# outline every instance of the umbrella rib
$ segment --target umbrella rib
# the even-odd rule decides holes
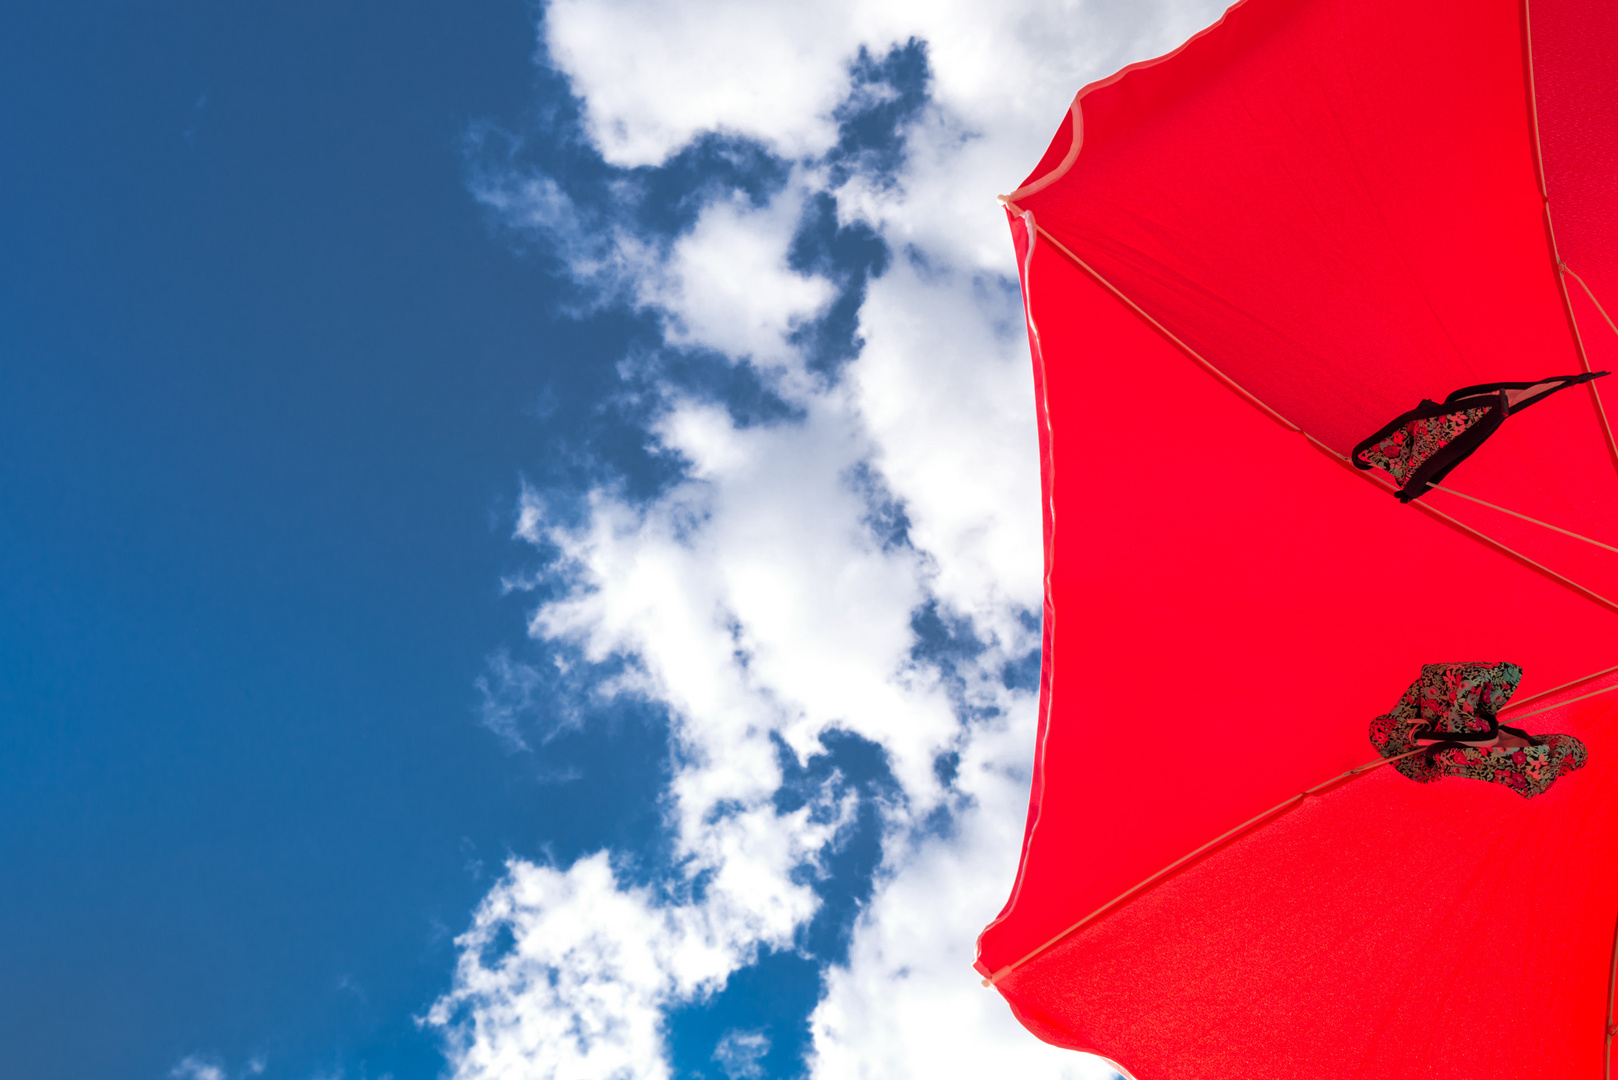
[[[1449,487],[1445,487],[1429,481],[1427,486],[1434,490],[1442,491],[1525,521],[1604,549],[1618,554],[1618,548],[1597,540],[1489,502]]]
[[[1287,418],[1213,365],[1164,326],[1036,222],[1035,226],[1040,236],[1133,311],[1168,341],[1221,382],[1251,404],[1291,431],[1303,433],[1301,426]],[[1007,196],[998,196],[1001,202],[1016,213],[1021,214],[1025,211]]]
[[[1314,446],[1355,474],[1383,491],[1393,490],[1367,472],[1353,468],[1347,457],[1323,443],[1232,379],[1176,336],[1037,222],[1035,228],[1038,234],[1075,265],[1122,302],[1178,349],[1231,390],[1288,429],[1302,435]],[[1421,512],[1476,540],[1613,612],[1618,613],[1618,604],[1552,570],[1464,523],[1419,501],[1408,504]],[[1023,209],[1006,196],[999,196],[1000,201],[1015,213],[1022,214]]]
[[[1390,758],[1382,758],[1348,770],[1301,792],[1249,819],[1199,847],[1104,904],[1015,961],[1004,966],[982,980],[983,987],[991,987],[1011,973],[1049,950],[1073,934],[1121,905],[1138,894],[1159,883],[1203,856],[1253,830],[1299,804],[1309,796],[1322,794],[1363,774],[1387,764],[1424,752],[1427,748],[1422,747]]]
[[[1609,451],[1618,466],[1618,443],[1615,439],[1597,388],[1591,383],[1586,385],[1590,392],[1597,416],[1607,440]],[[1576,281],[1607,324],[1618,335],[1618,326],[1604,308],[1586,282],[1564,262],[1558,260],[1558,267],[1564,277],[1570,276]]]
[[[1618,613],[1618,604],[1520,553],[1476,529],[1421,501],[1415,501],[1408,505],[1464,534],[1469,535],[1490,547],[1613,612]],[[1368,474],[1355,470],[1357,474],[1380,487],[1383,486]]]
[[[1572,277],[1580,286],[1612,330],[1618,335],[1618,325],[1614,324],[1612,317],[1607,313],[1585,281],[1564,262],[1559,262],[1558,267],[1563,273]]]
[[[1596,696],[1618,690],[1618,683],[1565,701],[1557,702],[1529,712],[1520,714],[1513,714],[1514,721],[1555,709]]]
[[[1514,712],[1533,702],[1604,676],[1618,671],[1618,665],[1605,669],[1521,699],[1499,710],[1500,715]]]
[[[1612,326],[1612,321],[1583,280],[1562,261],[1557,253],[1550,217],[1549,197],[1545,201],[1546,228],[1552,247],[1552,255],[1558,271],[1557,280],[1567,313],[1581,365],[1587,374],[1592,370],[1572,306],[1571,297],[1566,284],[1566,278],[1571,275],[1580,285],[1605,320]],[[1591,381],[1586,386],[1614,468],[1618,471],[1618,444],[1597,387]]]
[[[1501,542],[1422,501],[1412,501],[1407,505],[1463,534],[1470,537],[1613,612],[1618,613],[1618,604],[1511,548]],[[1355,475],[1383,491],[1392,493],[1394,489],[1369,472],[1354,468],[1348,458],[1306,432],[1301,432],[1311,444]]]

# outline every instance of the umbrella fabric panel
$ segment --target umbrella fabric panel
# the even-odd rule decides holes
[[[1045,675],[1038,753],[1021,869],[1007,908],[980,938],[978,968],[991,975],[1192,850],[1303,790],[1376,756],[1366,735],[1369,719],[1389,709],[1425,662],[1508,659],[1525,667],[1522,697],[1618,663],[1618,616],[1396,501],[1218,383],[1048,244],[1037,244],[1024,283],[1039,336],[1035,365],[1041,419],[1049,412],[1044,478],[1049,529]],[[1429,803],[1444,803],[1464,780],[1416,789]],[[1019,218],[1012,227],[1024,254],[1027,234]]]
[[[1535,98],[1546,189],[1558,255],[1575,275],[1565,285],[1591,369],[1618,371],[1618,336],[1608,318],[1618,318],[1618,166],[1618,32],[1618,7],[1603,0],[1536,0],[1525,7],[1531,40]],[[1618,391],[1593,384],[1584,393],[1599,402],[1611,421]]]
[[[1535,95],[1545,175],[1557,246],[1562,259],[1592,288],[1612,316],[1618,317],[1609,300],[1618,297],[1618,74],[1618,7],[1605,0],[1533,0],[1527,6],[1531,31]],[[1594,310],[1580,312],[1580,326],[1590,347],[1608,347],[1613,335]],[[1583,291],[1574,283],[1571,291],[1577,300]]]
[[[1384,768],[1315,799],[1205,859],[1002,980],[999,986],[1024,1023],[1050,1042],[1109,1055],[1139,1080],[1294,1080],[1298,1077],[1431,1078],[1599,1077],[1618,865],[1611,857],[1618,812],[1610,793],[1618,779],[1618,760],[1593,753],[1589,764],[1537,799],[1525,800],[1497,785],[1447,780],[1424,788]],[[1617,714],[1599,698],[1553,713],[1555,726],[1599,747],[1612,745]]]
[[[1040,225],[1182,341],[1261,400],[1341,453],[1426,396],[1439,400],[1459,386],[1580,371],[1547,245],[1530,126],[1518,4],[1512,0],[1266,0],[1233,7],[1221,23],[1160,64],[1144,66],[1083,94],[1081,147],[1075,162],[1056,182],[1015,199]]]

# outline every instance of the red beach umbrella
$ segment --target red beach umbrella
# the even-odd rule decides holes
[[[1035,370],[1043,471],[1047,586],[1038,749],[1020,867],[1007,906],[980,937],[977,968],[1042,1040],[1103,1055],[1140,1080],[1332,1077],[1602,1077],[1611,1050],[1618,883],[1618,516],[1617,379],[1579,378],[1618,367],[1618,252],[1618,4],[1582,0],[1247,0],[1173,53],[1083,88],[1033,175],[1005,200],[1020,264]],[[1523,680],[1497,721],[1582,740],[1589,762],[1531,799],[1502,784],[1455,776],[1420,784],[1381,762],[1367,732],[1429,665],[1477,661],[1520,665]]]

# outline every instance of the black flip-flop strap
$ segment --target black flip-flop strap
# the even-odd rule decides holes
[[[1500,731],[1505,730],[1512,734],[1519,734],[1517,729],[1503,728],[1493,716],[1485,716],[1490,726],[1487,732],[1440,732],[1429,729],[1418,729],[1412,732],[1413,741],[1442,736],[1439,740],[1424,748],[1429,756],[1440,750],[1458,748],[1480,748],[1479,745],[1496,741]],[[1528,737],[1523,732],[1522,737]]]

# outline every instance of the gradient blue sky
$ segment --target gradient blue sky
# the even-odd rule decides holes
[[[515,118],[558,97],[533,65],[533,9],[525,4],[8,4],[0,23],[0,235],[0,761],[0,1032],[11,1076],[160,1076],[193,1049],[266,1058],[276,1076],[343,1066],[352,1075],[435,1076],[442,1060],[411,1019],[447,981],[451,940],[508,850],[571,852],[645,830],[626,791],[652,791],[657,745],[640,717],[626,716],[613,785],[545,783],[533,758],[512,754],[478,724],[476,680],[488,652],[520,633],[521,603],[498,592],[520,557],[507,540],[518,472],[544,473],[548,439],[590,439],[632,470],[638,438],[574,419],[604,394],[636,325],[623,315],[564,318],[542,259],[513,257],[466,191],[464,149],[470,125],[484,117]],[[584,739],[575,751],[586,769],[604,752]]]
[[[873,1062],[926,1036],[878,1014],[919,968],[892,943],[913,920],[936,920],[962,1062],[1001,1043],[1029,1056],[1021,1075],[1068,1076],[1074,1058],[1038,1047],[971,983],[969,943],[1010,885],[1037,673],[1037,533],[1026,364],[1008,250],[991,196],[1031,165],[1079,79],[1169,44],[1206,14],[1200,10],[1092,15],[1068,38],[995,24],[1050,81],[1047,109],[967,102],[975,76],[951,41],[988,30],[942,23],[836,32],[778,101],[745,86],[695,120],[667,119],[625,58],[626,106],[586,57],[546,53],[546,11],[529,3],[19,3],[0,9],[0,638],[0,1025],[7,1076],[202,1080],[544,1075],[470,1067],[449,1026],[421,1022],[480,944],[456,945],[512,860],[561,871],[609,851],[618,892],[655,914],[715,911],[729,857],[696,855],[706,827],[746,809],[796,847],[777,884],[809,898],[780,932],[739,928],[717,981],[652,993],[663,1057],[675,1077],[835,1076],[838,1052]],[[611,591],[578,556],[618,550],[588,534],[593,522],[634,519],[649,551],[651,522],[697,490],[718,493],[671,544],[748,517],[676,422],[710,407],[760,456],[805,454],[803,519],[779,535],[782,546],[844,513],[849,555],[904,586],[854,621],[896,626],[870,675],[907,708],[862,718],[770,682],[746,614],[724,616],[763,720],[747,729],[776,771],[757,806],[721,799],[697,825],[680,825],[677,788],[717,745],[646,632],[592,651],[606,621],[567,604]],[[744,347],[705,325],[699,271],[679,270],[679,243],[728,213],[741,222],[786,221],[767,282],[784,296]],[[983,420],[896,412],[872,386],[915,368],[916,384],[960,386]],[[903,897],[983,862],[955,910],[907,911]],[[869,359],[902,355],[895,319],[961,319],[913,348],[932,369]],[[970,482],[928,469],[957,457],[983,468],[981,508]],[[575,612],[565,629],[524,631],[535,612]],[[969,191],[960,206],[928,203],[929,182]],[[555,24],[570,33],[597,16],[572,1]],[[807,657],[836,627],[786,642]],[[611,141],[641,123],[654,150]],[[873,1031],[810,1019],[867,1014]],[[550,528],[512,536],[536,505]],[[804,682],[859,681],[833,664]],[[464,1019],[489,1002],[457,998]]]

